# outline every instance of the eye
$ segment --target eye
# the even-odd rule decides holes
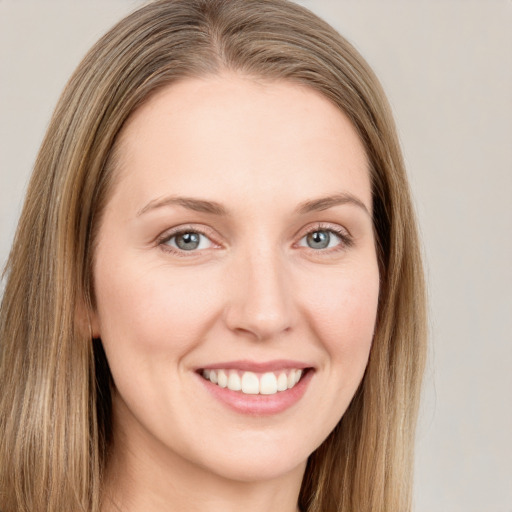
[[[331,229],[317,229],[310,232],[301,238],[298,245],[304,247],[316,250],[322,250],[334,248],[343,245],[347,245],[346,235],[337,232]]]
[[[174,249],[181,251],[193,251],[207,249],[212,247],[213,243],[205,234],[195,231],[190,230],[176,233],[162,241],[162,244],[169,246]]]

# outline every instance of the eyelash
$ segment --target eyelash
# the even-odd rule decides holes
[[[215,242],[213,234],[208,230],[194,226],[181,226],[173,230],[165,233],[157,239],[157,244],[162,250],[181,257],[189,257],[197,255],[201,250],[186,251],[168,245],[169,241],[178,236],[188,233],[196,233],[205,237],[211,242],[213,246],[221,246],[216,242]]]
[[[298,242],[294,244],[295,247],[299,246],[318,255],[319,253],[328,254],[345,250],[349,248],[353,245],[353,238],[347,231],[339,227],[328,224],[320,223],[302,232]],[[206,237],[211,242],[213,246],[221,246],[215,240],[213,235],[210,231],[200,227],[194,226],[183,226],[162,235],[156,240],[157,244],[162,250],[181,257],[188,257],[195,256],[200,252],[204,251],[205,249],[194,250],[188,251],[173,247],[167,243],[175,237],[188,233],[196,233]],[[299,242],[309,235],[316,232],[326,232],[334,234],[341,242],[334,247],[323,249],[314,249],[310,247],[298,245]]]
[[[309,235],[316,232],[325,232],[332,233],[340,239],[340,243],[334,247],[321,250],[302,246],[306,249],[316,254],[322,253],[326,255],[345,250],[353,246],[354,240],[347,230],[335,225],[319,223],[301,234],[299,242]]]

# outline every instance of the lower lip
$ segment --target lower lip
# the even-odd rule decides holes
[[[241,414],[257,416],[271,415],[281,413],[296,404],[303,396],[310,382],[314,372],[312,369],[308,369],[297,384],[293,388],[270,395],[257,394],[251,395],[221,387],[207,380],[198,374],[199,378],[209,393],[211,393],[214,397],[234,411]]]

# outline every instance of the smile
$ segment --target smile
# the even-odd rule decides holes
[[[222,404],[239,414],[257,417],[272,415],[284,412],[299,402],[306,392],[316,372],[315,367],[305,362],[281,359],[264,362],[242,360],[225,362],[197,368],[195,372],[204,389]]]
[[[279,371],[260,373],[230,369],[203,369],[200,373],[202,377],[221,388],[226,388],[232,391],[237,391],[249,395],[271,395],[291,389],[299,382],[304,372],[302,369],[284,369]]]

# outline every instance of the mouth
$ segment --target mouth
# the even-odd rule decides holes
[[[223,388],[246,395],[275,395],[293,389],[312,368],[285,368],[275,371],[260,372],[237,369],[220,368],[210,369],[205,368],[198,371],[202,378],[219,387]]]
[[[256,417],[272,415],[282,413],[291,408],[300,401],[307,391],[315,373],[315,368],[297,361],[285,360],[278,360],[262,363],[241,360],[228,362],[197,368],[195,372],[198,378],[203,384],[204,389],[213,397],[236,413]]]

